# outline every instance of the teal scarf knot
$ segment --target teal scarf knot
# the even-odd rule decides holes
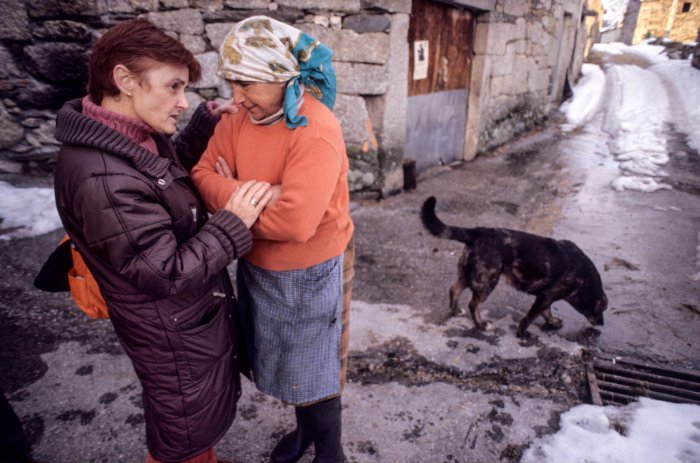
[[[303,101],[300,84],[303,84],[305,89],[331,110],[333,109],[336,95],[336,80],[332,62],[332,51],[327,47],[321,44],[307,34],[302,32],[295,47],[293,48],[292,53],[299,63],[300,74],[289,81],[285,93],[283,104],[286,126],[291,129],[301,126],[307,126],[308,122],[306,116],[300,116],[298,112]]]

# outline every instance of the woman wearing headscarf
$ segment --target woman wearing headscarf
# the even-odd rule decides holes
[[[335,78],[329,49],[298,29],[265,16],[255,16],[236,23],[220,47],[219,75],[230,83],[239,113],[224,115],[199,163],[193,170],[194,181],[211,211],[218,211],[241,183],[252,179],[271,183],[274,196],[253,227],[253,250],[238,262],[237,286],[244,316],[253,378],[258,389],[286,403],[295,405],[296,429],[282,438],[272,452],[271,460],[276,463],[297,461],[313,442],[316,462],[340,462],[343,457],[341,445],[341,395],[346,373],[348,312],[353,272],[352,222],[349,213],[349,195],[347,181],[348,161],[340,126],[331,111],[335,98]]]
[[[200,64],[184,46],[145,20],[130,20],[111,28],[94,44],[89,65],[88,96],[67,102],[58,113],[55,138],[63,144],[55,168],[56,203],[64,228],[94,276],[109,311],[109,317],[142,385],[148,462],[189,463],[216,463],[213,446],[228,430],[234,418],[240,391],[239,371],[246,368],[237,352],[236,307],[227,265],[250,250],[252,242],[249,228],[272,196],[266,182],[244,182],[209,219],[188,172],[204,150],[221,113],[228,108],[203,104],[197,108],[188,126],[173,139],[178,117],[188,108],[185,86],[201,77]]]

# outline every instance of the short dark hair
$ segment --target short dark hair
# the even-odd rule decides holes
[[[135,19],[123,22],[109,29],[93,46],[89,62],[89,69],[87,91],[94,103],[100,104],[105,95],[117,96],[120,92],[113,79],[112,72],[117,65],[121,64],[135,74],[140,75],[152,66],[154,62],[188,67],[190,82],[197,82],[201,77],[202,72],[201,66],[192,53],[188,50],[177,40],[169,36],[147,20]]]

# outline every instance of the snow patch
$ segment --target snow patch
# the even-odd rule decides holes
[[[0,232],[0,239],[7,240],[13,238],[18,238],[44,234],[63,227],[56,209],[53,188],[17,188],[5,182],[0,181]]]
[[[606,79],[605,74],[599,66],[593,64],[585,63],[582,67],[582,76],[577,83],[573,90],[573,97],[565,102],[560,107],[560,111],[564,113],[567,123],[561,125],[562,131],[567,132],[589,121],[598,110],[603,96]]]
[[[520,463],[651,463],[668,462],[687,463],[700,461],[700,405],[670,403],[641,397],[639,401],[623,407],[580,405],[561,415],[559,433],[537,439],[524,453]]]

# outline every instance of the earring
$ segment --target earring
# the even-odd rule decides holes
[[[133,94],[129,91],[128,93],[127,91],[127,96],[131,97],[132,95]]]

